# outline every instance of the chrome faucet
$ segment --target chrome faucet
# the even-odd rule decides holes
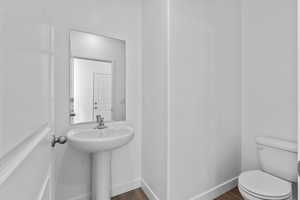
[[[105,127],[104,121],[104,117],[100,116],[102,115],[97,115],[96,117],[98,125],[96,125],[98,126],[94,128],[97,129],[103,129],[108,127],[106,125]]]

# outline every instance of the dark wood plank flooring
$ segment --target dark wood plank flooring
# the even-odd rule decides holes
[[[148,199],[144,193],[141,189],[135,189],[137,190],[133,190],[123,194],[113,197],[112,200],[148,200]]]
[[[136,189],[120,195],[113,197],[112,200],[148,200],[148,199],[144,193],[141,189]],[[234,188],[234,189],[224,194],[216,199],[214,200],[242,200],[242,198],[237,188]]]
[[[234,188],[216,199],[217,200],[243,200],[242,196],[241,196],[239,191],[238,188]]]

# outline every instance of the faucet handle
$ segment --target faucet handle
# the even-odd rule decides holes
[[[104,120],[104,118],[100,115],[96,115],[97,122],[100,122]]]

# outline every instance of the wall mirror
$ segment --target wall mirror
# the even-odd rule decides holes
[[[85,123],[90,122],[96,122],[96,115],[101,115],[104,119],[104,121],[122,121],[126,119],[125,78],[125,41],[85,32],[71,30],[70,33],[70,111],[70,120],[71,124]]]

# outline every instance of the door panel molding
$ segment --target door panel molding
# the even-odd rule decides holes
[[[40,142],[44,140],[44,139],[49,140],[49,147],[50,145],[50,137],[53,133],[53,130],[47,125],[49,124],[44,124],[44,125],[40,127],[13,149],[4,155],[0,160],[0,187],[9,177],[9,176],[13,174],[14,172],[30,154]]]
[[[51,192],[51,182],[52,170],[52,166],[50,166],[47,172],[46,176],[39,193],[37,200],[48,200],[52,199],[51,196],[52,195]]]

